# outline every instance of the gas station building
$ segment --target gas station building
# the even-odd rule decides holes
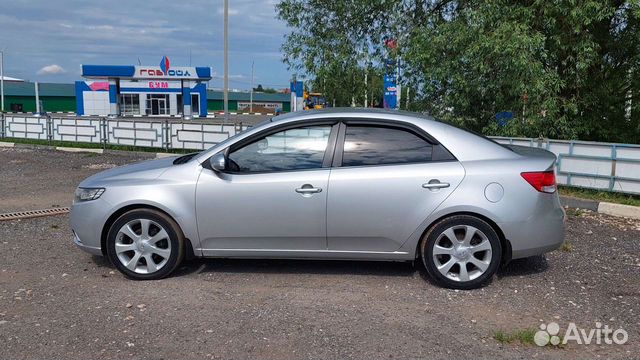
[[[207,117],[207,83],[211,78],[211,69],[207,67],[172,67],[166,55],[161,61],[159,66],[82,65],[82,76],[87,80],[75,82],[76,104],[76,111],[77,115],[122,116],[162,116]]]

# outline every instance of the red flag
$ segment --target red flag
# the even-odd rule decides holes
[[[397,40],[395,39],[386,39],[385,42],[385,46],[389,48],[390,49],[397,49],[398,45],[397,44]]]

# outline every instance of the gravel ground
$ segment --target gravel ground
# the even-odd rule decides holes
[[[70,206],[75,188],[85,178],[102,170],[152,157],[156,154],[127,153],[117,154],[74,153],[48,150],[36,150],[25,148],[0,148],[0,177],[2,186],[0,186],[0,212],[6,212]]]
[[[640,352],[638,313],[640,309],[640,221],[609,217],[588,212],[569,211],[566,248],[545,256],[511,262],[488,287],[472,291],[455,291],[438,288],[429,282],[422,267],[404,263],[237,260],[194,260],[185,263],[174,276],[160,281],[138,282],[127,280],[102,258],[90,256],[72,245],[67,215],[42,218],[0,222],[0,341],[4,358],[416,358],[420,357],[493,358],[636,358]],[[136,160],[130,156],[110,155],[91,156],[38,151],[2,150],[0,160],[15,159],[25,161],[21,167],[2,167],[0,197],[6,209],[5,198],[17,191],[37,181],[40,174],[29,169],[40,166],[49,181],[33,194],[71,191],[82,177],[99,170],[83,167],[98,164],[118,164]],[[496,331],[516,332],[554,321],[564,330],[571,321],[581,328],[592,329],[597,321],[629,332],[627,345],[579,345],[571,343],[562,348],[544,347],[516,342],[504,345],[493,338]]]

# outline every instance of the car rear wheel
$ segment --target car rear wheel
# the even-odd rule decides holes
[[[502,249],[499,237],[495,230],[482,219],[468,215],[456,215],[442,220],[433,226],[425,235],[421,244],[421,255],[428,274],[439,284],[448,288],[468,290],[480,287],[489,282],[497,271],[501,260]]]
[[[160,279],[170,274],[181,262],[184,256],[184,237],[178,225],[169,217],[161,212],[149,209],[136,209],[128,212],[119,217],[110,228],[107,239],[107,255],[112,264],[127,277],[138,280],[149,280]]]

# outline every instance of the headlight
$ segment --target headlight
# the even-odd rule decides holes
[[[77,188],[75,192],[75,202],[80,202],[94,200],[98,199],[104,192],[106,190],[103,188]]]

